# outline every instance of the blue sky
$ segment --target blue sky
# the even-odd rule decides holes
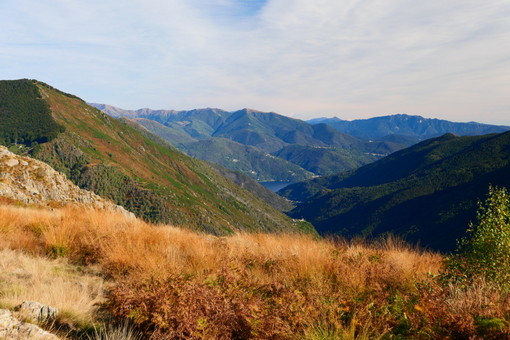
[[[105,103],[128,109],[147,107],[158,109],[186,109],[213,107],[231,110],[247,107],[302,118],[337,116],[344,119],[366,118],[388,114],[405,113],[459,121],[476,121],[510,125],[510,0],[430,0],[426,1],[406,0],[139,0],[116,1],[110,0],[0,0],[0,79],[35,78],[91,102]]]

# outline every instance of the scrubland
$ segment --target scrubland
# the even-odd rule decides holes
[[[372,243],[318,238],[303,235],[243,234],[226,237],[214,237],[171,226],[154,225],[117,213],[80,207],[40,208],[1,204],[0,212],[0,306],[8,309],[24,300],[34,300],[60,308],[60,318],[51,327],[62,336],[70,338],[104,338],[112,325],[129,321],[129,330],[109,333],[109,338],[198,339],[299,339],[506,338],[510,337],[510,293],[508,288],[478,279],[468,285],[440,280],[444,261],[444,255],[410,246],[391,238]]]

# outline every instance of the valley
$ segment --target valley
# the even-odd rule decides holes
[[[469,222],[475,220],[476,202],[482,200],[490,184],[505,187],[510,187],[510,132],[498,134],[460,137],[450,134],[427,140],[406,149],[397,152],[383,159],[350,172],[318,178],[288,186],[279,193],[292,200],[303,202],[288,214],[296,218],[304,218],[312,222],[321,234],[337,234],[351,237],[362,234],[368,237],[375,237],[389,233],[400,235],[411,242],[418,242],[423,246],[443,251],[453,251],[456,246],[456,240],[463,235]]]
[[[480,1],[321,0],[317,1],[248,0],[66,1],[0,0],[0,340],[510,340],[510,0]]]
[[[385,135],[379,140],[356,137],[336,130],[328,123],[315,125],[276,114],[244,109],[233,112],[211,109],[184,111],[123,110],[107,106],[108,115],[86,104],[83,100],[37,80],[0,81],[0,163],[0,337],[14,339],[31,332],[47,339],[298,339],[506,338],[510,333],[509,255],[510,199],[505,187],[509,187],[510,135],[504,128],[467,124],[474,129],[462,128],[463,137],[449,133],[427,139],[422,135]],[[28,318],[19,308],[26,303],[53,311],[48,320]],[[439,124],[450,128],[456,124]]]

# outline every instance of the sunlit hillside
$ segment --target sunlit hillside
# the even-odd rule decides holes
[[[0,305],[9,308],[24,300],[36,300],[61,308],[59,320],[51,325],[53,331],[68,338],[98,337],[104,327],[111,329],[116,320],[130,319],[129,331],[141,338],[166,339],[337,339],[485,337],[509,335],[510,295],[499,287],[480,280],[470,286],[443,284],[436,278],[442,267],[442,255],[417,249],[391,239],[372,244],[317,239],[302,235],[241,234],[225,237],[215,237],[169,226],[157,226],[114,212],[72,207],[55,209],[27,207],[6,203],[0,206],[0,246],[2,255],[0,285]],[[19,280],[19,267],[23,270],[24,280]],[[38,282],[38,288],[31,289],[32,282]]]

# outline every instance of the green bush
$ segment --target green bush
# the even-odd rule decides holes
[[[475,322],[476,330],[478,335],[484,338],[491,338],[499,336],[503,333],[507,323],[505,320],[499,318],[485,317],[476,317]]]
[[[460,281],[470,280],[476,277],[483,277],[488,280],[501,284],[508,284],[510,280],[510,197],[507,189],[490,186],[488,195],[486,201],[478,203],[477,220],[477,224],[470,224],[467,232],[467,236],[459,241],[457,253],[449,258],[446,267],[450,277],[453,277]]]

